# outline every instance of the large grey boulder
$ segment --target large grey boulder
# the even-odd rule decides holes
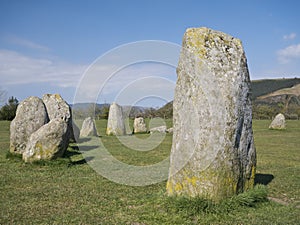
[[[183,38],[183,44],[176,75],[178,75],[174,98],[173,125],[173,140],[170,158],[169,178],[167,184],[167,194],[174,195],[200,196],[217,201],[253,187],[256,167],[256,153],[253,140],[252,123],[252,113],[250,97],[250,81],[245,54],[240,40],[223,33],[206,28],[191,28],[186,31]]]
[[[109,114],[108,119],[106,133],[108,135],[125,135],[126,133],[125,125],[123,115],[122,107],[115,103],[112,103],[109,110]]]
[[[67,139],[71,139],[76,140],[77,137],[74,136],[74,132],[73,132],[76,128],[73,129],[71,108],[70,107],[66,101],[58,94],[44,94],[42,98],[47,110],[48,115],[50,120],[58,118],[64,118],[68,124],[68,128],[67,133],[68,134]]]
[[[71,118],[71,111],[70,107],[66,101],[58,94],[44,94],[42,99],[46,107],[48,115],[50,120],[64,117],[67,121],[68,123]]]
[[[280,114],[277,114],[271,123],[269,127],[269,129],[281,130],[286,128],[285,116],[283,114],[279,113]]]
[[[82,137],[93,136],[97,136],[97,132],[96,128],[95,123],[92,117],[87,117],[83,122],[82,127],[80,131],[80,136]]]
[[[17,109],[15,118],[13,120],[10,125],[10,152],[15,153],[22,154],[25,150],[27,142],[31,134],[37,130],[49,121],[47,113],[45,106],[43,102],[40,98],[31,96],[24,100],[19,104]]]
[[[63,118],[55,118],[49,122],[33,133],[31,135],[29,139],[25,150],[23,153],[23,160],[26,162],[30,162],[42,160],[49,160],[54,159],[63,155],[66,150],[68,146],[69,141],[67,135],[68,126],[67,119]]]
[[[147,131],[147,128],[143,117],[138,117],[134,119],[134,125],[133,123],[134,129],[134,133],[143,133]]]

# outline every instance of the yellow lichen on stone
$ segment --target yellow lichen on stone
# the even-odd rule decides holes
[[[43,147],[41,143],[39,142],[38,141],[35,145],[35,148],[39,149],[39,152],[43,152]]]
[[[246,180],[244,187],[244,190],[248,190],[254,187],[255,175],[256,171],[256,167],[254,166],[252,166],[251,170],[251,174],[250,179]]]
[[[172,184],[168,179],[166,187],[167,191],[167,192],[169,195],[173,195],[173,191]]]
[[[196,186],[198,178],[194,176],[190,178],[187,178],[187,183],[193,185],[191,186]]]
[[[187,43],[186,41],[186,46],[188,46],[188,50],[196,54],[201,59],[205,57],[206,53],[205,44],[205,39],[207,38],[201,31],[200,33],[198,29],[191,28],[186,30],[186,37]],[[204,28],[202,29],[206,29],[208,28]]]
[[[177,183],[175,186],[175,188],[174,188],[176,192],[181,192],[183,189],[183,185],[181,183]]]
[[[60,95],[61,94],[54,94],[54,95],[57,100],[61,100],[62,99]]]

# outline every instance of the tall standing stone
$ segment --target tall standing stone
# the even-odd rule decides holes
[[[191,28],[186,31],[183,38],[183,44],[177,71],[178,78],[175,91],[173,111],[173,139],[170,160],[169,178],[167,184],[167,194],[172,195],[201,196],[217,201],[248,189],[252,187],[254,183],[256,160],[256,153],[253,140],[252,123],[252,113],[250,97],[250,82],[245,54],[240,40],[223,33],[206,28]]]
[[[269,127],[269,129],[282,130],[286,128],[285,117],[283,114],[279,113],[280,114],[277,114],[271,123]]]
[[[109,110],[109,114],[108,119],[106,133],[108,135],[125,135],[126,133],[125,125],[123,115],[122,107],[115,103],[112,103]]]
[[[135,118],[134,122],[133,126],[134,124],[134,133],[143,133],[147,131],[147,128],[145,123],[144,118],[140,117],[136,117],[138,118]]]
[[[25,150],[27,142],[31,134],[37,130],[49,121],[46,109],[44,104],[42,100],[37,97],[32,96],[27,98],[21,102],[18,106],[15,117],[10,125],[10,152],[15,153],[22,154]]]

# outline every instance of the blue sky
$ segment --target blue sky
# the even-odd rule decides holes
[[[155,1],[96,1],[88,0],[60,1],[52,0],[46,1],[30,0],[24,1],[0,0],[0,89],[6,91],[7,96],[15,96],[20,100],[32,95],[41,96],[45,93],[60,93],[68,102],[72,103],[78,86],[89,66],[98,58],[107,52],[121,45],[142,40],[159,40],[181,44],[182,36],[187,28],[204,26],[225,32],[242,40],[248,61],[251,79],[290,77],[300,77],[300,15],[299,11],[300,5],[299,1],[208,1]],[[121,73],[123,79],[111,79],[111,83],[105,88],[111,90],[104,95],[99,97],[98,101],[110,102],[115,100],[116,94],[126,83],[126,76],[132,75],[127,80],[138,79],[142,71],[156,71],[157,75],[168,79],[174,83],[176,79],[175,68],[164,67],[144,64],[131,68],[130,73]],[[168,81],[163,89],[172,93],[174,87]],[[148,103],[155,106],[170,100],[170,96],[165,101]]]

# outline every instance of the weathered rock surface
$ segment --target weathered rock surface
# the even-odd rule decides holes
[[[140,117],[136,117],[138,118],[135,118],[134,123],[134,133],[143,133],[147,131],[147,129],[146,125],[144,121],[144,118]]]
[[[279,113],[280,114],[277,114],[271,123],[269,127],[269,129],[281,130],[286,128],[285,117],[283,114]]]
[[[122,107],[115,103],[112,103],[110,107],[109,112],[108,120],[106,134],[109,135],[125,135],[126,133],[126,132],[123,115]]]
[[[71,119],[71,112],[70,107],[66,101],[58,94],[45,94],[42,98],[47,110],[48,115],[50,120],[57,118],[64,118],[68,121],[67,122]]]
[[[17,109],[16,116],[13,120],[10,125],[10,152],[15,153],[22,154],[25,150],[27,142],[31,134],[37,130],[49,121],[47,113],[45,106],[43,102],[40,98],[32,96],[26,99],[19,104]]]
[[[243,191],[253,186],[254,182],[256,162],[256,153],[253,140],[251,103],[249,94],[250,82],[246,59],[241,41],[226,34],[206,28],[192,28],[187,30],[183,38],[183,44],[177,71],[178,76],[174,99],[173,124],[174,131],[170,162],[169,178],[167,184],[167,191],[169,195],[202,196],[217,201]]]
[[[47,110],[48,115],[50,120],[58,118],[64,118],[68,124],[68,128],[67,132],[68,134],[67,139],[71,138],[76,139],[73,132],[72,123],[72,116],[71,109],[67,102],[58,94],[44,94],[42,98]]]
[[[48,123],[43,126],[32,134],[29,139],[25,150],[23,154],[23,160],[26,162],[31,162],[41,160],[48,160],[56,158],[62,156],[66,150],[68,146],[69,141],[67,137],[68,124],[65,118],[55,118]]]
[[[158,126],[160,127],[155,127],[150,129],[150,133],[156,133],[154,132],[162,133],[166,133],[167,131],[167,127],[165,126]]]
[[[92,119],[94,118],[88,117],[83,121],[82,127],[80,131],[80,136],[82,137],[93,136],[97,136],[97,132],[94,120]]]

